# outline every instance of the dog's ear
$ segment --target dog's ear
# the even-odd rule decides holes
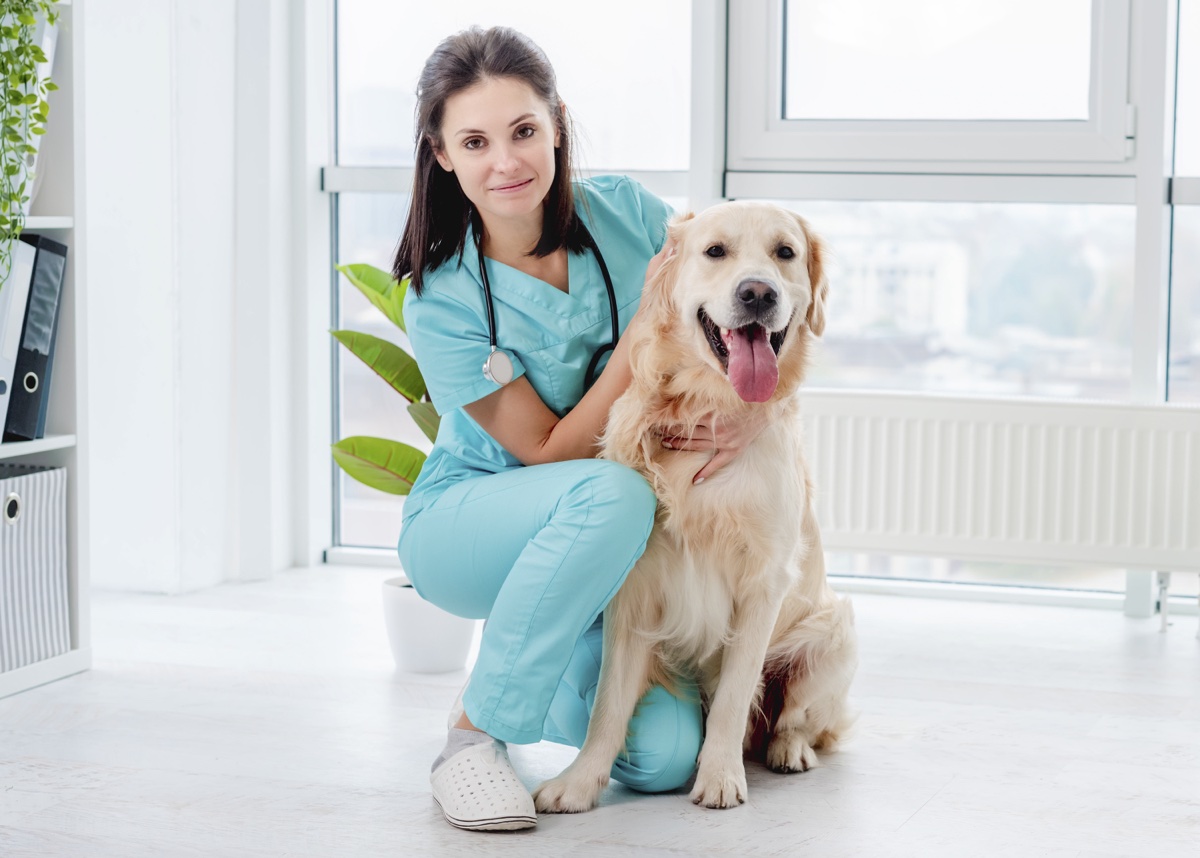
[[[635,378],[645,377],[646,383],[652,384],[653,361],[651,354],[661,342],[664,334],[674,326],[677,309],[674,298],[680,260],[678,251],[686,231],[686,224],[694,215],[689,213],[673,218],[668,227],[665,246],[673,245],[677,251],[665,259],[652,277],[647,280],[643,288],[638,317],[629,329],[633,337],[629,359]]]
[[[650,309],[667,314],[673,312],[674,306],[673,299],[675,272],[678,265],[678,251],[686,231],[686,225],[695,215],[689,212],[673,217],[668,225],[665,246],[673,246],[674,252],[664,260],[655,274],[645,285],[642,298],[643,305],[648,302],[653,305]]]
[[[825,326],[825,305],[828,297],[829,285],[825,270],[827,248],[824,242],[813,230],[803,217],[794,215],[805,237],[807,248],[807,268],[812,291],[811,301],[806,318],[808,326],[814,335],[819,336],[823,333]]]

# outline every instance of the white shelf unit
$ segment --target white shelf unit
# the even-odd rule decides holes
[[[24,232],[43,234],[69,247],[48,407],[46,436],[38,441],[0,444],[0,461],[66,468],[70,626],[70,650],[61,655],[0,674],[0,698],[88,669],[91,665],[88,545],[85,508],[82,503],[87,483],[87,437],[84,425],[86,380],[85,313],[86,301],[81,254],[83,248],[82,199],[84,158],[81,149],[83,110],[82,42],[78,4],[63,0],[58,5],[60,16],[52,78],[60,89],[50,94],[49,122],[40,147],[37,169],[41,179]]]

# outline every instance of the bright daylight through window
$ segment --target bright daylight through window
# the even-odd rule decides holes
[[[817,388],[1120,403],[1145,400],[1138,379],[1137,308],[1153,284],[1139,281],[1139,216],[1133,193],[1136,146],[1154,138],[1126,104],[1137,99],[1137,5],[1115,0],[1018,0],[999,4],[982,0],[729,0],[726,90],[712,99],[729,111],[722,162],[704,166],[721,175],[727,197],[769,198],[806,216],[828,242],[831,291],[827,326],[808,383]],[[414,91],[421,64],[441,38],[470,24],[513,26],[543,46],[559,74],[559,87],[579,127],[583,171],[637,173],[651,189],[682,210],[692,152],[694,14],[727,4],[619,0],[599,9],[543,0],[498,4],[476,0],[423,7],[419,15],[386,0],[337,0],[337,167],[380,168],[380,186],[336,190],[336,259],[388,268],[406,211],[411,174]],[[1200,1],[1180,3],[1177,115],[1166,109],[1175,140],[1176,197],[1166,235],[1172,239],[1169,340],[1164,345],[1171,402],[1200,402],[1200,54]],[[364,434],[429,447],[395,396],[360,361],[338,355],[338,436]],[[830,567],[851,575],[1023,584],[1034,567],[834,552]],[[339,475],[337,545],[394,548],[402,502]],[[338,279],[338,326],[409,344],[355,289]],[[1121,569],[1062,568],[1041,575],[1064,587],[1119,591],[1124,584]]]

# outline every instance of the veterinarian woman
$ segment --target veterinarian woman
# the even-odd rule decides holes
[[[445,748],[432,765],[432,791],[449,823],[481,831],[535,826],[534,801],[511,767],[504,743],[556,742],[582,746],[602,658],[600,614],[644,549],[655,515],[656,498],[641,476],[624,466],[594,458],[609,408],[631,380],[622,332],[637,309],[644,280],[662,262],[668,207],[625,177],[571,182],[571,124],[546,55],[526,37],[507,28],[463,31],[443,41],[425,64],[418,87],[416,172],[409,215],[394,263],[396,277],[413,277],[404,307],[408,335],[442,421],[436,443],[405,505],[399,553],[405,570],[421,597],[459,616],[487,619],[477,660]],[[696,689],[681,688],[677,697],[656,686],[644,696],[630,727],[628,747],[611,775],[636,790],[655,792],[679,788],[692,775],[701,741],[702,719]],[[759,428],[739,426],[673,440],[681,449],[722,449],[697,476],[705,477],[747,445]]]

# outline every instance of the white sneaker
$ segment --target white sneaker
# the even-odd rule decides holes
[[[514,771],[503,743],[493,740],[472,745],[445,760],[431,775],[432,794],[448,822],[459,828],[471,830],[513,830],[534,827],[537,823],[536,809],[532,797]]]

